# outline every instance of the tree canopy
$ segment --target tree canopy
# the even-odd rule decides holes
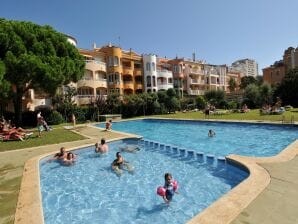
[[[241,89],[245,89],[248,85],[253,84],[257,84],[257,79],[252,76],[245,76],[241,78],[241,82],[240,87]]]
[[[281,83],[277,88],[275,94],[277,96],[281,98],[283,102],[284,105],[288,105],[287,104],[291,105],[295,107],[298,107],[298,68],[297,68],[290,70],[285,76]]]
[[[63,84],[67,84],[72,81],[76,82],[82,77],[84,69],[84,63],[83,58],[75,47],[67,41],[67,37],[63,34],[56,31],[49,26],[42,26],[34,24],[30,22],[18,21],[11,21],[0,18],[0,59],[5,63],[5,69],[4,80],[11,84],[10,90],[12,91],[17,124],[21,121],[22,97],[29,89],[38,89],[50,94],[54,94],[57,88]]]

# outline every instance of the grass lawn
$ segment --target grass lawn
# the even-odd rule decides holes
[[[34,147],[44,145],[54,144],[59,143],[73,141],[85,139],[85,137],[64,129],[62,128],[55,128],[51,131],[47,132],[42,132],[42,137],[39,138],[37,132],[34,132],[33,136],[32,136],[28,139],[24,141],[8,141],[0,142],[0,152],[4,151],[17,149]]]
[[[250,110],[249,112],[245,113],[233,113],[217,115],[210,115],[209,118],[205,118],[205,114],[201,111],[195,112],[188,112],[184,113],[180,112],[174,114],[156,115],[156,117],[172,118],[189,119],[208,119],[213,120],[211,119],[222,120],[246,120],[267,121],[282,121],[283,116],[286,122],[284,123],[288,123],[290,122],[292,117],[294,118],[294,121],[298,121],[298,108],[290,110],[285,112],[281,115],[260,115],[259,111],[258,109]]]

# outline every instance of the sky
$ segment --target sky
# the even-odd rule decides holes
[[[262,73],[262,68],[269,66],[277,60],[281,60],[285,49],[291,46],[296,48],[298,44],[298,0],[292,0],[153,0],[147,1],[143,0],[36,0],[0,0],[0,17],[10,20],[18,20],[29,21],[42,25],[49,25],[59,31],[77,38],[79,48],[91,49],[94,42],[98,48],[110,42],[115,45],[119,45],[126,50],[132,49],[139,54],[145,54],[152,53],[162,57],[172,58],[179,57],[191,58],[193,51],[196,55],[196,59],[200,59],[212,64],[230,64],[239,59],[249,58],[256,60],[259,65],[259,73]]]

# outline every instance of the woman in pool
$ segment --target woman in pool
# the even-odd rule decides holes
[[[166,173],[165,176],[165,181],[164,188],[166,191],[164,196],[163,197],[164,201],[168,204],[170,203],[173,197],[174,193],[177,193],[178,195],[177,188],[177,183],[175,184],[172,178],[172,175],[170,173]],[[176,184],[176,188],[175,186]]]
[[[97,143],[95,145],[95,152],[98,153],[103,154],[108,152],[109,151],[109,147],[106,143],[105,139],[103,137],[101,140],[101,144]]]
[[[68,166],[74,164],[76,157],[72,152],[68,152],[66,158],[63,159],[63,164]]]
[[[128,170],[128,172],[133,172],[133,168],[129,165],[127,161],[125,161],[120,152],[117,152],[116,154],[116,158],[112,163],[111,165],[113,170],[118,174],[122,174],[124,168]]]

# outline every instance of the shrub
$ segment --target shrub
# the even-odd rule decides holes
[[[49,117],[48,119],[48,123],[53,125],[57,125],[63,123],[64,121],[64,120],[61,114],[57,111],[52,111],[52,112]]]

